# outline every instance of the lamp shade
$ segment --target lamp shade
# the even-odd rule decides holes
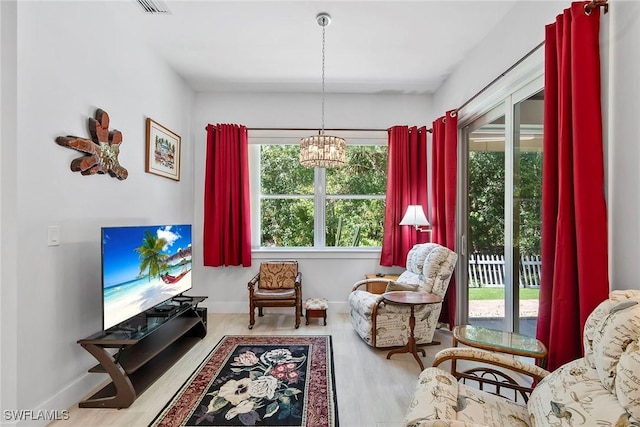
[[[430,224],[426,217],[422,205],[409,205],[399,225],[422,226],[429,226]]]

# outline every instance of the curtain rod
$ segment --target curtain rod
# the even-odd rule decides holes
[[[498,76],[472,96],[460,106],[456,109],[452,110],[456,113],[469,104],[483,93],[490,87],[505,76],[506,74],[512,70],[537,51],[540,47],[544,45],[544,41],[543,41],[530,51],[523,57]],[[432,132],[432,128],[430,128],[428,132]]]
[[[456,112],[460,110],[468,105],[490,87],[505,76],[505,75],[514,69],[529,57],[535,53],[539,48],[543,46],[545,42],[543,41],[531,50],[524,56],[484,87],[460,106],[456,110]]]
[[[267,127],[251,128],[247,127],[248,131],[307,131],[320,131],[320,128],[289,128],[271,127]],[[356,132],[360,131],[373,132],[386,132],[390,129],[360,128],[330,128],[332,129],[325,128],[324,131],[352,131]],[[427,129],[427,132],[431,133],[433,131],[431,129]],[[207,129],[205,126],[205,130]]]
[[[524,56],[484,87],[465,102],[461,106],[454,110],[456,113],[473,101],[490,87],[520,64],[545,44],[544,40]],[[595,9],[599,7],[604,7],[604,13],[608,13],[608,7],[607,0],[593,0],[584,4],[585,13],[588,15]],[[431,128],[428,132],[432,132]]]
[[[321,129],[315,128],[274,128],[270,127],[256,128],[249,128],[248,126],[247,130],[272,130],[295,131],[318,131]],[[389,129],[378,129],[356,128],[334,128],[330,129],[325,127],[324,131],[372,131],[370,132],[376,131],[385,132]]]

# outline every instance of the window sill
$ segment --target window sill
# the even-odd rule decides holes
[[[255,259],[270,259],[275,256],[282,257],[290,257],[300,259],[342,259],[346,258],[355,259],[380,259],[381,248],[257,248],[252,250],[252,257]]]

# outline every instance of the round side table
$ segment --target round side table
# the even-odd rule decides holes
[[[424,370],[424,366],[418,355],[418,349],[424,357],[426,354],[424,349],[419,349],[416,344],[414,333],[415,323],[414,307],[422,305],[440,303],[443,299],[438,296],[424,292],[404,291],[395,291],[382,294],[384,302],[399,305],[405,305],[410,307],[410,316],[409,320],[410,334],[407,344],[403,347],[390,351],[387,355],[388,360],[393,354],[402,353],[412,353],[422,370]]]

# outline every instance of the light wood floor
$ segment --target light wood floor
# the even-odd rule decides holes
[[[265,308],[265,317],[256,317],[256,324],[252,331],[248,329],[248,314],[209,314],[207,336],[136,400],[131,407],[124,409],[81,409],[76,405],[70,409],[70,419],[49,424],[56,427],[93,427],[110,426],[142,427],[149,424],[217,343],[225,335],[332,335],[339,421],[341,427],[397,427],[401,423],[412,396],[420,369],[413,356],[407,353],[394,355],[390,360],[386,359],[387,350],[372,349],[354,332],[347,314],[328,313],[327,326],[322,326],[321,319],[310,319],[310,325],[306,326],[303,319],[299,329],[294,329],[293,315],[283,314],[270,314]],[[435,340],[440,341],[442,345],[425,347],[427,357],[422,358],[425,367],[430,366],[435,352],[451,345],[451,334],[447,329],[436,330]]]

